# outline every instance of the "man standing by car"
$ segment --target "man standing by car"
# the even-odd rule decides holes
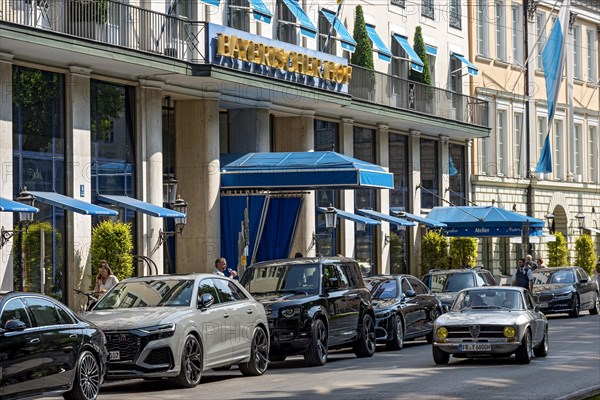
[[[226,276],[232,279],[237,279],[237,272],[234,270],[228,268],[226,258],[222,257],[215,260],[215,267],[213,271],[213,274],[221,276]]]
[[[521,258],[518,261],[518,268],[515,272],[512,277],[512,286],[519,286],[529,290],[532,292],[533,290],[533,277],[531,268],[525,264],[525,259]]]
[[[525,266],[531,269],[532,271],[538,268],[537,264],[533,260],[532,256],[528,254],[526,257],[525,262]]]

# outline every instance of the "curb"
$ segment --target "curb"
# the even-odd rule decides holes
[[[556,400],[584,400],[596,395],[600,395],[600,385],[595,386],[583,389],[568,395],[557,398]]]

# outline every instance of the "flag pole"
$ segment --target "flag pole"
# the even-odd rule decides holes
[[[336,0],[338,5],[334,21],[330,26],[326,40],[323,47],[322,52],[325,53],[327,52],[327,48],[329,44],[334,26],[335,21],[339,18],[339,13],[340,15],[343,0]]]

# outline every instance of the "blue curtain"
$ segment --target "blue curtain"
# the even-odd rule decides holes
[[[269,207],[256,257],[256,262],[276,259],[287,258],[290,252],[302,200],[301,198],[271,198],[269,202]]]
[[[248,206],[249,212],[249,255],[251,255],[256,241],[257,233],[260,219],[265,202],[265,196],[228,196],[222,195],[220,199],[221,211],[221,256],[227,259],[229,268],[237,270],[240,259],[240,255],[238,249],[238,240],[244,218],[244,211]]]

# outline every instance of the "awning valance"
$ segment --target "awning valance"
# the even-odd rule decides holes
[[[53,192],[47,192],[29,191],[34,196],[36,201],[84,215],[105,216],[117,216],[118,214],[116,211],[76,199]]]
[[[381,223],[380,221],[345,211],[337,208],[333,208],[338,216],[343,219],[347,219],[354,222],[361,223],[368,225],[380,225]],[[327,208],[319,207],[318,210],[321,213],[325,213],[327,210]]]
[[[341,41],[342,48],[350,52],[354,52],[356,49],[357,43],[340,20],[336,17],[336,13],[326,9],[322,8],[320,11],[321,13],[328,21],[333,27],[339,36]]]
[[[24,212],[37,213],[40,209],[30,206],[26,205],[22,203],[14,201],[0,197],[0,212]]]
[[[110,204],[121,206],[121,207],[139,212],[156,217],[169,218],[185,218],[185,214],[169,209],[126,196],[108,195],[98,195],[98,200]]]
[[[460,54],[452,52],[451,55],[452,55],[461,61],[467,68],[468,75],[469,74],[473,76],[477,76],[478,74],[478,68],[467,59],[467,58]]]
[[[221,154],[221,189],[250,189],[283,190],[295,189],[302,190],[330,188],[348,189],[357,188],[372,188],[389,189],[393,188],[393,174],[385,171],[382,167],[333,152],[268,152],[270,153]]]
[[[300,33],[304,36],[314,39],[317,35],[317,29],[306,13],[304,11],[302,7],[297,1],[293,0],[283,0],[283,2],[294,16],[296,18],[297,22],[300,27]]]
[[[407,220],[391,216],[392,215],[384,214],[373,210],[361,209],[357,209],[357,213],[376,219],[383,221],[399,226],[400,227],[413,226],[417,225],[413,222],[407,221]]]
[[[447,236],[470,237],[502,237],[521,236],[523,227],[529,225],[529,236],[538,236],[542,235],[542,229],[544,225],[544,221],[534,218],[526,216],[497,207],[490,206],[486,207],[482,206],[453,206],[449,207],[434,207],[428,215],[427,218],[444,223],[448,226],[443,229],[443,234]]]
[[[437,56],[437,47],[429,45],[425,45],[426,49],[426,54],[434,56]]]
[[[372,42],[375,47],[375,51],[377,52],[380,59],[387,62],[391,62],[392,58],[392,54],[391,52],[381,38],[377,33],[374,25],[366,24],[366,29],[369,36]]]
[[[411,63],[411,69],[412,69],[418,72],[423,72],[424,63],[419,57],[408,41],[407,37],[394,33],[393,37],[403,49],[406,53]]]
[[[398,216],[407,220],[415,222],[425,226],[429,228],[443,228],[447,226],[446,224],[424,217],[420,216],[410,213],[402,211],[398,208],[390,208],[390,211]]]

